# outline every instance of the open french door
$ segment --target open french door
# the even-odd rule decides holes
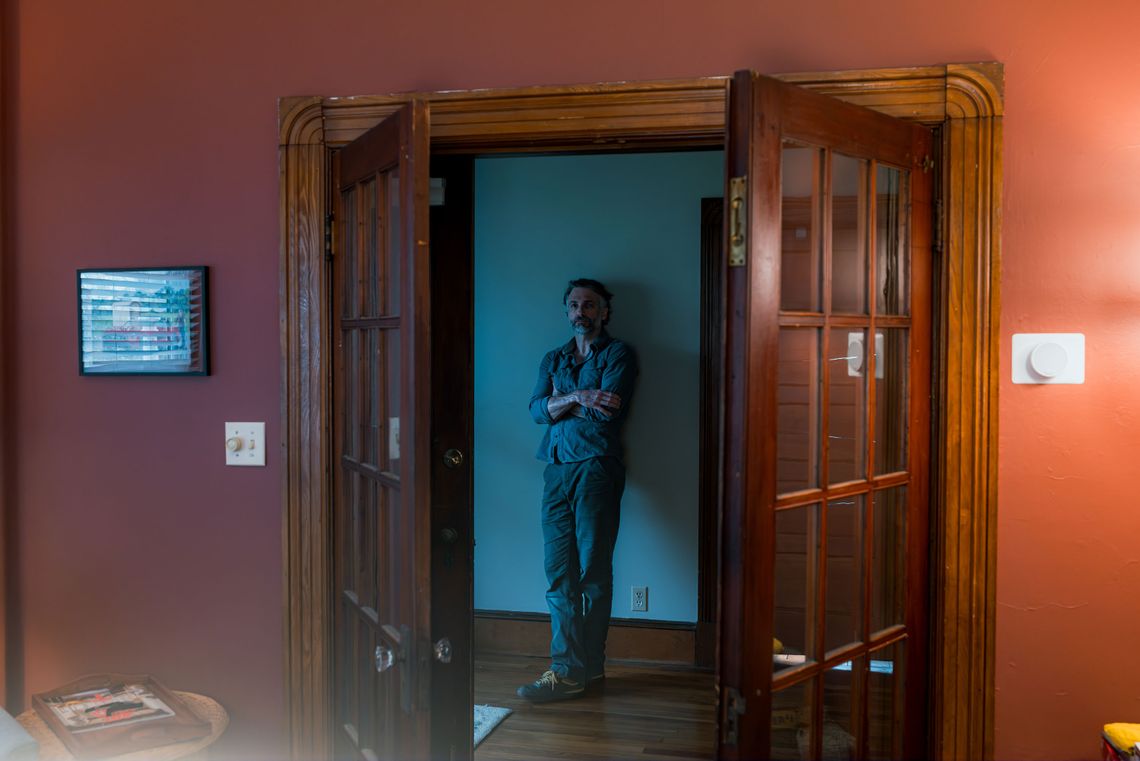
[[[925,758],[927,703],[927,556],[931,323],[931,133],[922,128],[749,72],[739,72],[730,89],[726,210],[726,368],[719,663],[720,718],[719,757],[732,759]]]
[[[414,100],[334,155],[334,211],[338,241],[333,261],[334,427],[333,442],[334,624],[334,751],[337,759],[425,759],[429,756],[432,659],[429,424],[430,325],[428,237],[429,155],[428,109],[424,101]]]

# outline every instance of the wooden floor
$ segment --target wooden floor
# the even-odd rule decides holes
[[[715,729],[715,698],[713,674],[706,672],[608,662],[604,687],[590,690],[585,697],[537,706],[515,696],[517,686],[534,680],[548,667],[549,659],[495,655],[477,656],[475,666],[475,703],[509,707],[514,710],[475,750],[475,761],[505,761],[541,759],[571,759],[587,761],[712,759]]]

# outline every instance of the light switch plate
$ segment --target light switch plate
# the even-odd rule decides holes
[[[1048,334],[1014,334],[1012,338],[1012,379],[1015,384],[1083,384],[1085,372],[1085,336],[1080,333]]]
[[[241,466],[265,466],[265,422],[225,422],[225,431],[226,465]]]

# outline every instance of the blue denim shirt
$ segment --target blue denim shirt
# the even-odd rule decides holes
[[[627,415],[638,370],[636,359],[632,348],[603,331],[592,344],[589,355],[579,364],[575,358],[576,345],[573,338],[565,344],[548,352],[541,361],[536,384],[530,400],[530,411],[534,421],[547,427],[536,456],[547,462],[577,462],[600,456],[622,457],[620,430]],[[567,413],[558,420],[551,419],[546,403],[555,388],[561,393],[585,389],[601,389],[615,393],[621,398],[621,407],[611,418],[594,409],[584,408],[585,418]]]

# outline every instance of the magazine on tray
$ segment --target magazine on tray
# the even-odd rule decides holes
[[[101,688],[45,698],[44,702],[59,719],[62,724],[73,733],[88,732],[174,716],[174,712],[145,685],[137,684],[116,684]]]
[[[77,760],[101,758],[177,743],[183,743],[208,737],[213,729],[211,723],[200,718],[179,694],[167,689],[149,674],[108,674],[104,673],[84,677],[50,691],[32,695],[32,708]]]

